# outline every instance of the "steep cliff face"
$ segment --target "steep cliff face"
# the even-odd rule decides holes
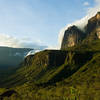
[[[96,15],[88,20],[88,23],[85,27],[85,32],[82,32],[79,28],[78,30],[77,26],[74,26],[74,25],[70,27],[65,31],[64,36],[62,42],[61,49],[67,49],[68,47],[72,47],[81,42],[85,43],[90,42],[92,42],[94,40],[100,39],[100,13],[99,11]]]
[[[69,77],[71,75],[75,72],[83,65],[89,60],[91,59],[94,53],[92,52],[85,52],[69,51],[53,50],[47,50],[34,54],[36,55],[31,55],[27,56],[20,66],[11,77],[6,78],[4,81],[0,81],[0,87],[6,86],[8,87],[10,86],[11,88],[13,84],[13,86],[21,85],[27,82],[35,82],[35,84],[43,84],[41,83],[48,84],[52,84],[56,82],[58,82],[65,78]],[[17,80],[17,84],[16,82]]]
[[[45,66],[42,68],[50,66],[59,66],[64,63],[66,52],[57,50],[46,50],[39,52],[34,55],[30,55],[26,57],[22,63],[22,66],[28,66],[32,65],[33,62],[35,65],[36,67],[37,65],[41,67],[41,66]]]
[[[90,42],[97,39],[100,39],[100,13],[99,11],[96,15],[89,20],[88,19],[88,23],[85,28],[86,30],[87,37],[86,37],[85,41],[88,42],[86,41]]]
[[[62,49],[67,49],[65,48],[70,47],[75,46],[75,45],[83,40],[85,34],[75,26],[72,26],[68,28],[65,32],[62,43],[61,48]]]

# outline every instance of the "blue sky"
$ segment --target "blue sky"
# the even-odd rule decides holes
[[[0,0],[0,34],[3,34],[3,38],[6,36],[6,39],[3,39],[4,40],[0,41],[2,46],[5,43],[1,41],[5,40],[6,42],[11,42],[13,41],[6,41],[7,38],[7,37],[12,38],[16,39],[16,41],[18,40],[24,43],[28,42],[32,44],[37,44],[41,45],[54,46],[58,45],[58,35],[61,29],[68,24],[80,19],[86,15],[87,13],[87,9],[94,6],[96,0]],[[14,39],[10,39],[12,40]],[[9,43],[8,44],[9,46]]]

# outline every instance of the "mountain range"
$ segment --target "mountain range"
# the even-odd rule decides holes
[[[76,26],[75,25],[71,26],[66,30],[62,41],[61,50],[47,50],[41,51],[32,55],[28,55],[20,64],[20,66],[12,70],[6,72],[6,73],[7,74],[2,77],[0,77],[0,96],[1,100],[100,100],[100,13],[99,11],[96,15],[88,20],[88,24],[84,27],[84,31],[83,31]]]

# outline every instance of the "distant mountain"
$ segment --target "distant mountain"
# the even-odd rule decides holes
[[[3,69],[8,68],[18,67],[20,63],[24,60],[25,57],[29,55],[33,55],[33,54],[42,50],[47,47],[45,46],[36,46],[32,47],[35,49],[29,48],[18,48],[6,47],[0,46],[0,69],[3,68],[1,69],[5,68]]]
[[[18,48],[4,47],[0,47],[0,69],[3,68],[14,67],[18,67],[21,62],[23,61],[25,56],[26,56],[28,52],[32,50],[33,49],[27,48]]]

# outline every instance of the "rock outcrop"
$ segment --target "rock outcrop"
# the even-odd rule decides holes
[[[88,23],[85,28],[86,30],[86,32],[87,36],[85,40],[86,42],[90,42],[97,39],[100,39],[100,12],[98,12],[95,16],[88,20]]]
[[[88,23],[85,27],[85,32],[82,32],[79,28],[78,30],[77,26],[74,25],[70,27],[65,31],[61,46],[61,49],[65,49],[64,50],[68,48],[68,47],[72,47],[79,43],[83,42],[84,43],[90,42],[97,39],[100,39],[100,13],[99,11],[96,15],[88,20]]]
[[[62,43],[61,48],[62,49],[67,49],[65,48],[70,47],[75,46],[75,45],[83,40],[85,34],[75,26],[72,26],[68,28],[65,32]]]

